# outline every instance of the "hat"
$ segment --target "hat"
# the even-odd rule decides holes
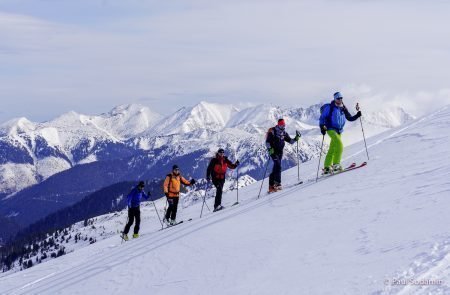
[[[216,152],[219,153],[224,153],[225,152],[223,148],[221,148]]]
[[[173,165],[172,170],[174,170],[179,169],[178,165]]]
[[[343,97],[341,93],[340,92],[336,92],[335,94],[334,92],[334,98],[335,100],[339,99],[343,99]]]
[[[140,181],[138,185],[138,187],[145,187],[145,185],[144,181]]]
[[[278,120],[278,126],[285,126],[285,123],[284,118],[283,120],[282,118]]]

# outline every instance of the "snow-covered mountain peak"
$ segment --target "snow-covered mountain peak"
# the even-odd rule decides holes
[[[26,133],[34,131],[36,128],[36,124],[30,121],[26,118],[25,117],[22,117],[18,118],[12,119],[0,125],[0,136],[5,136]]]
[[[173,114],[161,120],[155,128],[148,133],[150,135],[168,135],[182,133],[187,133],[201,129],[206,129],[218,131],[224,128],[232,117],[240,111],[232,105],[211,103],[203,101],[192,107],[182,108]]]
[[[202,101],[190,110],[190,115],[186,123],[186,127],[191,128],[196,128],[197,126],[206,127],[207,129],[211,129],[224,128],[227,123],[234,114],[239,111],[233,105],[223,104],[207,103],[209,102]]]
[[[154,126],[162,117],[160,114],[153,111],[148,107],[138,104],[128,104],[124,105],[121,105],[114,108],[109,112],[93,118],[95,124],[105,130],[107,130],[116,137],[122,139],[127,139],[144,132]]]

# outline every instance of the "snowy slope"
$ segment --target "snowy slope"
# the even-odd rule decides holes
[[[443,110],[396,129],[371,138],[368,142],[371,159],[367,167],[314,183],[317,161],[301,164],[302,178],[306,181],[304,185],[290,187],[297,179],[297,169],[291,169],[283,173],[285,191],[271,195],[264,194],[257,200],[259,183],[240,189],[240,206],[230,207],[235,200],[234,192],[224,195],[224,204],[230,208],[213,214],[206,210],[203,219],[198,219],[202,200],[179,211],[179,219],[195,219],[163,231],[157,231],[160,226],[154,211],[149,206],[144,208],[141,238],[122,244],[117,235],[54,260],[0,279],[0,294],[124,294],[128,293],[143,294],[450,294],[450,234],[449,225],[450,160],[447,154],[450,143],[450,107]],[[360,162],[365,160],[365,151],[361,142],[345,149],[344,162]],[[156,204],[162,213],[163,203],[162,199]],[[403,285],[401,280],[408,281],[411,285]],[[263,191],[267,189],[266,181]]]

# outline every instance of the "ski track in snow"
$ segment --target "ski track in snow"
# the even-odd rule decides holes
[[[201,203],[196,204],[181,212],[183,219],[195,219],[162,231],[157,231],[159,224],[154,224],[151,229],[143,230],[141,238],[121,244],[119,236],[104,240],[57,259],[0,279],[0,292],[6,294],[84,294],[95,287],[98,293],[119,294],[132,290],[138,294],[211,294],[211,288],[216,288],[214,294],[356,294],[450,294],[450,232],[443,230],[431,237],[420,232],[416,235],[409,227],[421,227],[407,222],[417,220],[415,215],[444,206],[442,196],[450,192],[450,181],[442,182],[442,178],[436,179],[435,175],[449,176],[449,166],[437,166],[443,160],[430,151],[436,142],[448,143],[448,137],[429,137],[434,123],[450,118],[450,112],[445,108],[386,135],[380,135],[369,139],[369,152],[384,144],[372,156],[367,167],[315,181],[317,162],[303,164],[302,176],[307,175],[304,184],[296,186],[297,168],[283,172],[283,178],[288,180],[283,191],[268,195],[265,191],[267,179],[260,199],[255,200],[261,183],[240,190],[240,205],[231,207],[234,195],[223,195],[230,205],[225,210],[213,214],[206,211],[203,218],[198,219]],[[405,148],[411,148],[418,143],[422,144],[424,154],[434,156],[422,160],[409,161],[411,154],[395,153],[400,165],[384,166],[389,158],[392,146],[401,145]],[[382,284],[394,278],[411,278],[415,280],[440,279],[444,281],[443,285],[425,286],[398,286]],[[216,230],[235,239],[223,251],[213,252],[208,248],[213,240],[221,241],[222,236],[213,236]],[[430,219],[437,218],[436,227],[449,220],[437,213],[429,212],[423,226],[433,227]],[[365,148],[354,152],[343,159],[359,163],[365,160]],[[291,243],[278,243],[278,238],[285,242],[299,243],[300,253],[292,252]],[[246,226],[229,233],[226,229],[243,221]],[[402,241],[402,233],[389,228],[392,221],[402,231],[407,231]],[[283,268],[297,260],[297,267],[290,272]],[[211,266],[204,258],[216,259],[220,267]],[[173,251],[188,253],[189,257],[170,256]],[[421,183],[402,184],[410,179],[421,179]],[[382,199],[393,187],[401,190]],[[287,228],[269,227],[270,223],[279,221],[274,226],[283,225]],[[196,273],[190,265],[205,268]],[[253,251],[242,246],[260,245]],[[291,223],[283,223],[293,220],[300,225],[298,229]],[[327,274],[313,275],[320,270],[326,270]],[[273,209],[259,214],[265,206]],[[341,253],[345,266],[341,261],[335,253]],[[423,132],[408,132],[416,127]],[[369,174],[376,171],[391,173],[387,176],[383,173]],[[232,263],[236,260],[243,264],[238,267]],[[295,216],[286,219],[285,212]],[[356,220],[345,219],[353,214]],[[326,229],[330,234],[319,234]],[[240,273],[239,268],[243,268],[248,271]],[[210,234],[202,239],[200,234]],[[307,239],[308,234],[317,234]],[[360,149],[354,145],[351,150]],[[348,245],[337,243],[347,241]],[[370,195],[371,190],[378,195]],[[244,229],[251,229],[251,234]]]

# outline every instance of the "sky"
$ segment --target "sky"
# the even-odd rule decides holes
[[[168,114],[184,106],[189,106],[203,100],[222,103],[271,103],[284,106],[306,106],[330,99],[335,91],[341,91],[349,105],[357,101],[369,108],[399,106],[418,117],[450,102],[450,5],[449,1],[395,0],[292,1],[282,0],[172,0],[168,1],[140,0],[117,1],[101,0],[0,0],[0,123],[15,117],[26,117],[33,121],[45,121],[72,110],[86,114],[101,114],[120,104],[141,103],[162,114]]]

